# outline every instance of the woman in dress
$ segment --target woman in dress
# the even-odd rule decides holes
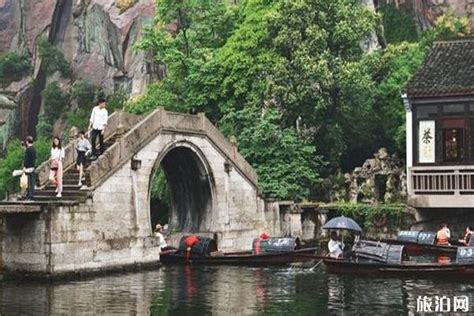
[[[63,187],[62,182],[63,184],[63,160],[65,156],[64,149],[62,148],[61,141],[58,137],[54,137],[52,142],[50,162],[51,164],[50,181],[56,185],[56,190],[58,198],[62,197]]]

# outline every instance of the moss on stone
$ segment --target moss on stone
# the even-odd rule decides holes
[[[134,6],[138,1],[139,0],[116,0],[115,4],[116,6],[120,11],[120,13],[122,13]]]

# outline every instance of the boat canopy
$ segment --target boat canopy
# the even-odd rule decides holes
[[[422,231],[400,231],[398,235],[397,240],[401,242],[409,242],[418,244],[433,245],[435,244],[436,240],[436,232]]]
[[[404,259],[408,257],[405,250],[405,246],[401,245],[394,245],[381,242],[362,240],[355,245],[353,249],[356,260],[367,260],[384,263],[391,264],[400,264]]]

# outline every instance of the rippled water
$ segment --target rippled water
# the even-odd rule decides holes
[[[200,315],[204,314],[223,315],[292,315],[323,315],[328,314],[343,315],[366,314],[381,315],[406,315],[416,311],[416,301],[418,296],[428,296],[443,295],[450,297],[465,295],[469,296],[472,310],[474,311],[474,282],[469,279],[420,279],[376,278],[332,275],[321,271],[311,272],[300,270],[291,271],[287,268],[271,268],[184,266],[165,266],[158,270],[126,274],[119,274],[90,279],[58,283],[8,282],[0,283],[0,313],[4,315],[39,314],[140,315],[150,314],[154,315],[179,314]]]

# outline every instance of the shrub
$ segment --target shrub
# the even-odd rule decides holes
[[[65,106],[69,103],[69,94],[61,89],[58,84],[55,80],[54,82],[49,83],[42,93],[44,110],[45,119],[54,124],[54,122],[60,115]]]
[[[74,113],[70,112],[67,113],[66,120],[68,124],[69,127],[75,126],[76,127],[80,130],[84,130],[88,127],[90,111],[89,109],[79,108],[81,109],[77,109]]]
[[[7,53],[0,56],[0,83],[8,84],[10,82],[19,80],[31,70],[30,61],[28,55],[24,54],[21,55],[15,52],[10,52],[12,53]]]
[[[107,105],[109,113],[112,113],[114,110],[119,109],[123,109],[125,106],[127,102],[128,97],[125,91],[121,89],[120,89],[108,96],[107,100]]]
[[[72,77],[72,70],[69,64],[66,60],[62,52],[55,46],[45,39],[41,39],[39,43],[39,54],[41,58],[43,68],[46,74],[50,75],[57,71],[61,72],[63,76],[68,77]]]
[[[337,203],[333,208],[340,214],[352,218],[356,221],[363,226],[364,230],[374,226],[381,218],[389,216],[395,218],[397,222],[401,220],[402,213],[406,206],[402,204],[384,204],[376,205],[357,203]]]
[[[19,177],[12,177],[12,171],[24,168],[23,167],[24,151],[19,140],[15,140],[8,145],[5,158],[0,159],[0,198],[5,198],[7,193],[18,191],[19,185]],[[37,152],[36,167],[48,158],[50,153],[50,138],[41,138],[36,141],[34,145]]]
[[[37,124],[36,128],[38,135],[45,137],[50,137],[53,129],[53,125],[60,116],[62,112],[65,107],[69,102],[69,94],[61,89],[56,81],[49,83],[42,93],[43,103],[43,113],[40,115],[38,124]]]
[[[86,80],[76,80],[72,86],[71,93],[71,100],[74,100],[80,108],[86,108],[91,109],[94,105],[96,93],[96,88],[93,84]]]

